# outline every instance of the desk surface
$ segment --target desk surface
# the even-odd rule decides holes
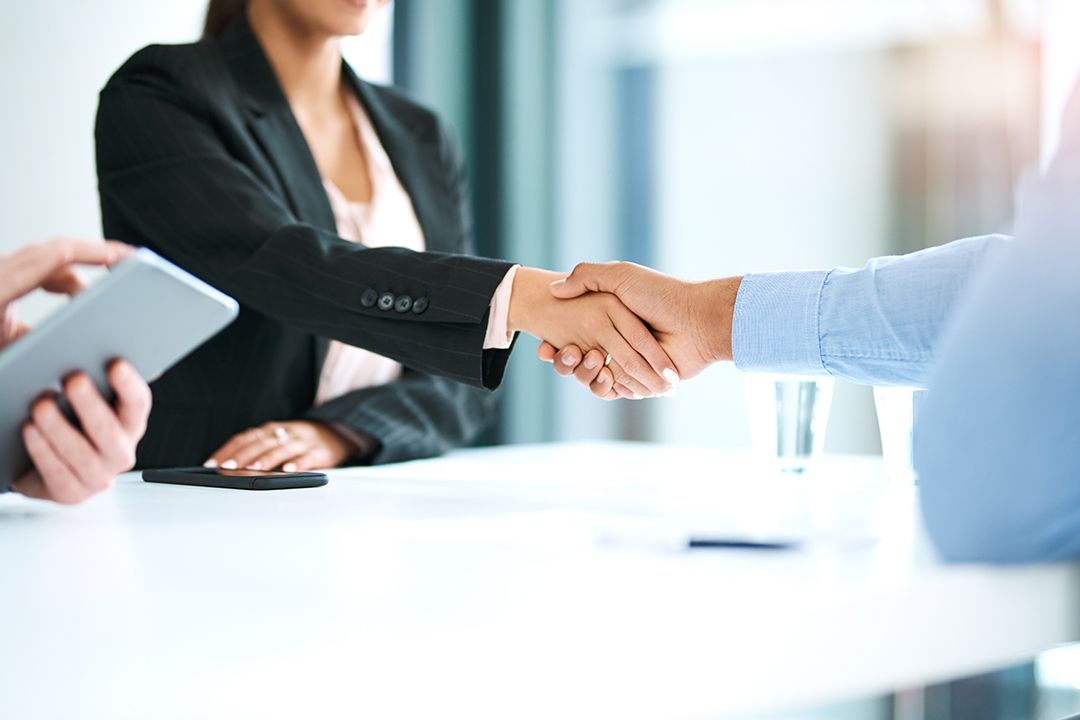
[[[3,569],[5,629],[0,664],[0,717],[455,717],[726,717],[867,695],[1004,666],[1080,634],[1078,569],[1068,566],[1016,568],[946,567],[936,561],[918,526],[913,491],[882,482],[876,460],[831,457],[816,475],[784,480],[761,476],[743,455],[708,449],[626,444],[577,444],[459,452],[441,459],[382,468],[336,470],[327,488],[262,493],[153,485],[125,475],[113,491],[75,509],[0,497],[0,565]],[[812,539],[796,550],[675,551],[662,540],[671,528],[702,525],[775,535],[795,523]]]

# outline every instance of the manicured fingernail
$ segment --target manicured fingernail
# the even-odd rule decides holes
[[[237,462],[233,459],[228,459],[221,463],[221,468],[230,470],[237,469]]]
[[[632,393],[632,398],[635,400],[639,400],[643,399],[643,396],[636,392]]]
[[[214,458],[210,458],[204,463],[204,467],[210,468],[214,468],[218,467],[218,462]]]
[[[551,283],[552,288],[553,287],[559,287],[566,284],[566,278],[562,278],[560,279],[555,281]]]
[[[664,379],[668,382],[673,385],[677,385],[680,381],[678,374],[672,369],[668,368],[663,371],[662,375]]]
[[[261,470],[262,466],[261,462],[256,461],[250,465],[250,469]]]
[[[584,364],[587,369],[595,369],[601,362],[594,356],[586,356]]]
[[[297,464],[289,462],[291,463],[285,463],[282,468],[284,472],[296,472],[297,468]]]
[[[567,366],[575,366],[576,362],[572,355],[564,355],[561,359],[562,363]]]
[[[607,383],[608,379],[606,375],[602,374],[596,379],[597,383],[602,385]]]

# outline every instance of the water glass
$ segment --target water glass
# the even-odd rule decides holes
[[[873,393],[881,440],[883,460],[887,479],[910,483],[915,481],[915,474],[913,458],[913,435],[917,406],[924,391],[918,388],[893,386],[895,387],[875,387]]]
[[[826,430],[832,400],[833,380],[830,376],[813,377],[753,373],[747,373],[744,378],[754,452],[769,463],[786,472],[804,472],[823,454]]]

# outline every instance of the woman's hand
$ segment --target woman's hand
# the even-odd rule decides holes
[[[297,472],[320,468],[330,468],[338,466],[345,462],[353,452],[353,446],[345,438],[321,423],[306,421],[283,421],[266,423],[258,427],[237,434],[216,451],[204,464],[208,467],[219,467],[226,469],[283,470],[287,472]]]
[[[89,376],[78,372],[64,381],[64,392],[81,428],[68,421],[53,398],[39,399],[32,408],[31,419],[23,427],[23,441],[35,468],[13,483],[12,489],[26,496],[69,504],[78,503],[110,486],[116,474],[129,470],[134,464],[136,447],[145,430],[151,406],[151,390],[130,364],[118,360],[109,367],[108,377],[116,395],[114,408],[100,394]]]
[[[613,295],[605,293],[591,293],[570,299],[558,299],[551,294],[550,283],[563,277],[557,273],[522,267],[515,276],[508,317],[510,331],[524,331],[557,347],[573,346],[595,348],[603,363],[610,353],[611,359],[607,366],[611,379],[611,398],[619,395],[636,399],[670,392],[678,381],[675,365],[643,322]]]

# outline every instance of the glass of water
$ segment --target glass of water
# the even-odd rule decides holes
[[[915,482],[915,473],[913,459],[913,434],[917,408],[924,391],[918,388],[894,386],[896,387],[877,387],[873,389],[876,411],[879,427],[886,477],[891,480],[906,482]]]
[[[748,373],[743,377],[748,405],[754,453],[781,470],[789,472],[804,472],[823,454],[826,430],[832,400],[833,380],[830,376],[813,377],[753,373]]]

